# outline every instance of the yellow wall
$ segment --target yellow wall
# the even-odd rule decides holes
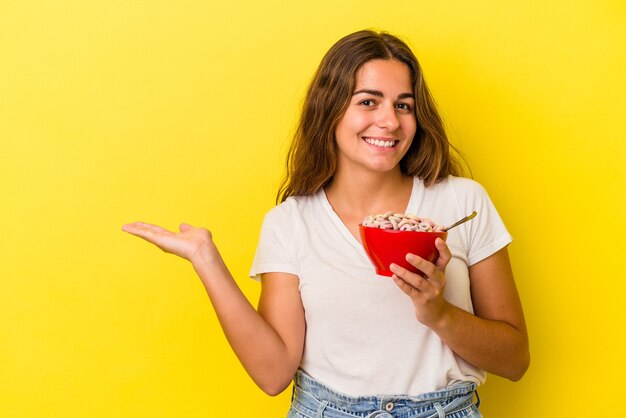
[[[256,303],[260,286],[246,277],[263,215],[272,206],[287,144],[306,85],[324,52],[341,36],[364,27],[384,28],[407,39],[420,58],[453,140],[467,155],[477,179],[486,186],[515,238],[510,251],[530,330],[532,366],[521,382],[513,383],[491,376],[481,392],[484,412],[488,417],[536,417],[620,415],[625,359],[624,215],[626,182],[625,127],[626,8],[622,1],[503,2],[499,1],[333,1],[302,2],[210,1],[35,0],[0,2],[0,417],[145,417],[284,416],[290,395],[268,398],[253,385],[228,347],[202,287],[189,265],[119,231],[123,223],[141,219],[174,228],[182,221],[208,226],[249,299]],[[241,403],[239,414],[230,410]]]

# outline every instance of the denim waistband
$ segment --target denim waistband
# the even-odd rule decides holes
[[[417,396],[391,395],[352,397],[332,390],[300,370],[295,376],[293,391],[292,408],[297,410],[305,416],[332,418],[355,417],[392,417],[396,418],[461,417],[466,415],[458,412],[474,406],[474,395],[476,391],[476,384],[472,382],[464,382],[433,392],[422,394]]]

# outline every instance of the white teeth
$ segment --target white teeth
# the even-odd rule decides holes
[[[396,144],[394,140],[387,141],[369,138],[365,138],[365,141],[370,144],[381,147],[392,147]]]

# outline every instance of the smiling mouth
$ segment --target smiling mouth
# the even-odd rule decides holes
[[[391,139],[382,139],[370,138],[367,137],[363,138],[366,143],[379,147],[386,148],[391,148],[395,146],[399,141]]]

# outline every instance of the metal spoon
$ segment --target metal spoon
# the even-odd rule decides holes
[[[472,213],[456,222],[450,226],[444,228],[443,231],[445,232],[474,218],[477,214],[476,210],[475,212],[474,210]]]

